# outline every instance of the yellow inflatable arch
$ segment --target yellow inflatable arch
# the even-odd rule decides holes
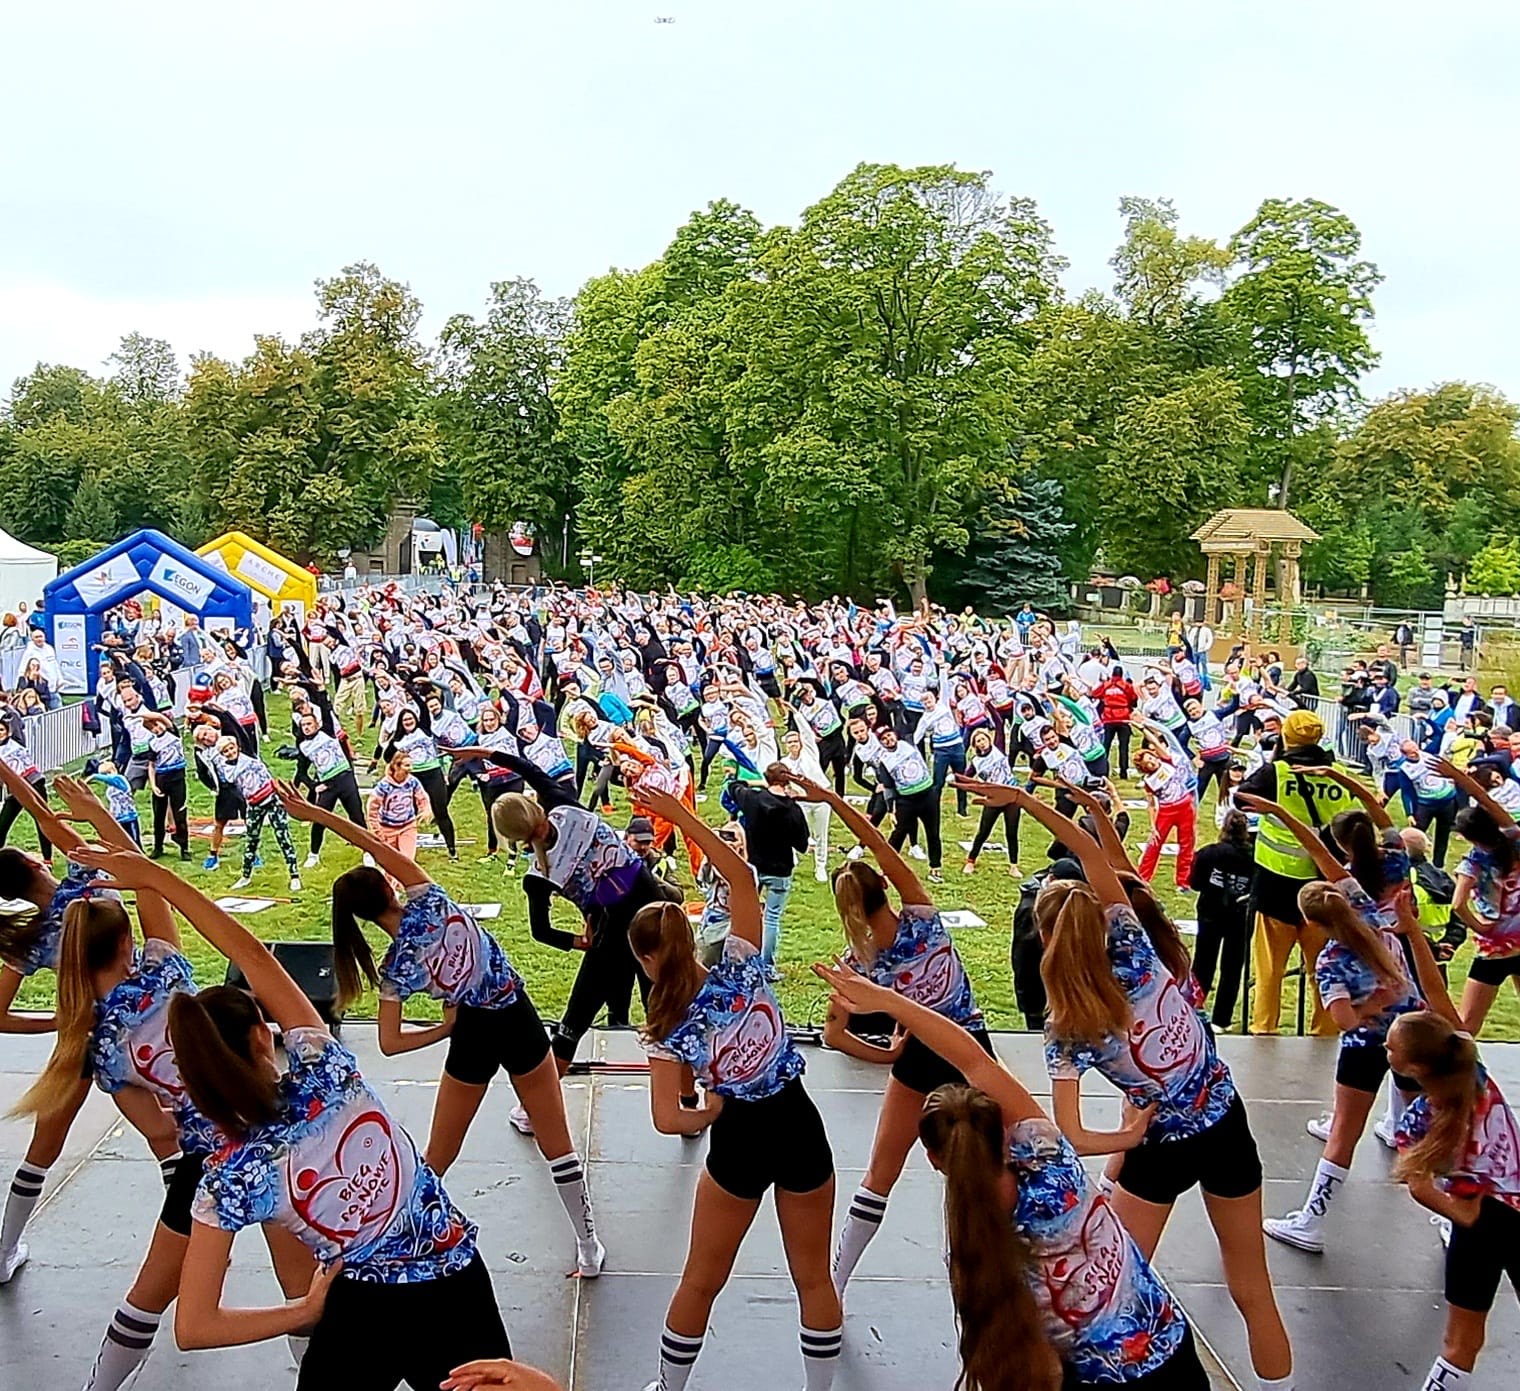
[[[245,583],[257,594],[267,599],[273,612],[279,614],[287,604],[296,603],[301,618],[315,606],[317,595],[316,577],[289,559],[240,531],[230,531],[198,548],[196,554]]]

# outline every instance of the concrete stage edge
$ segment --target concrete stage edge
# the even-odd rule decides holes
[[[567,1081],[567,1101],[609,1251],[606,1274],[596,1283],[566,1279],[574,1254],[568,1226],[537,1150],[506,1125],[510,1089],[494,1086],[447,1184],[476,1223],[516,1352],[584,1391],[636,1391],[654,1376],[658,1331],[686,1250],[691,1194],[705,1144],[658,1136],[651,1128],[644,1077],[604,1073]],[[1389,1180],[1390,1154],[1368,1133],[1333,1212],[1335,1249],[1316,1258],[1269,1243],[1269,1261],[1296,1351],[1298,1391],[1369,1391],[1418,1386],[1439,1348],[1444,1319],[1441,1247],[1425,1213]],[[74,1391],[86,1376],[109,1314],[133,1278],[162,1197],[158,1173],[136,1133],[125,1132],[108,1097],[93,1094],[29,1231],[33,1260],[0,1295],[0,1387],[31,1391]],[[895,1193],[884,1224],[850,1287],[839,1391],[946,1391],[956,1380],[955,1332],[942,1261],[940,1182],[917,1151]],[[732,1281],[719,1300],[690,1391],[774,1391],[802,1385],[795,1305],[773,1212],[767,1204],[741,1252]],[[1277,1215],[1299,1205],[1321,1149],[1303,1125],[1326,1106],[1333,1086],[1334,1041],[1230,1038],[1221,1043],[1247,1101],[1266,1169],[1266,1212]],[[1243,1329],[1223,1284],[1217,1250],[1196,1193],[1180,1203],[1159,1252],[1159,1265],[1215,1357],[1217,1384],[1253,1387]],[[868,1157],[884,1075],[878,1069],[809,1047],[807,1082],[827,1121],[838,1167],[841,1217]],[[245,1349],[181,1354],[166,1329],[136,1384],[137,1391],[291,1387],[295,1374],[283,1341]],[[440,1050],[380,1058],[371,1026],[355,1025],[344,1036],[396,1116],[425,1140]],[[1501,1289],[1474,1384],[1477,1391],[1520,1386],[1520,1307],[1507,1284]],[[43,1064],[48,1039],[8,1037],[0,1048],[0,1111],[9,1107]],[[268,1301],[278,1294],[257,1236],[241,1237],[227,1290],[237,1302]],[[1038,1038],[997,1035],[997,1050],[1034,1091],[1049,1094]],[[1484,1058],[1511,1100],[1520,1098],[1520,1045],[1487,1045]],[[25,1149],[30,1127],[0,1120],[0,1181],[5,1184]],[[593,1056],[613,1062],[639,1056],[630,1034],[598,1034]],[[1114,1092],[1093,1080],[1089,1112],[1104,1126],[1118,1117]]]

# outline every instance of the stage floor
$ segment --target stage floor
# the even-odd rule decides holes
[[[494,1088],[448,1181],[450,1192],[481,1228],[481,1243],[516,1351],[581,1391],[636,1391],[654,1376],[658,1331],[686,1249],[691,1192],[705,1144],[660,1136],[651,1127],[645,1080],[637,1075],[606,1073],[567,1081],[568,1106],[585,1155],[608,1257],[606,1274],[596,1283],[567,1279],[574,1249],[548,1174],[533,1145],[506,1125],[510,1090]],[[1335,1250],[1316,1258],[1269,1243],[1270,1264],[1296,1349],[1298,1391],[1371,1391],[1418,1386],[1440,1346],[1442,1251],[1426,1214],[1389,1181],[1390,1154],[1369,1134],[1334,1210]],[[68,1391],[83,1383],[108,1316],[133,1276],[162,1197],[158,1174],[138,1136],[124,1130],[108,1097],[93,1094],[29,1231],[33,1259],[0,1294],[0,1386]],[[839,1391],[948,1391],[955,1381],[954,1327],[943,1267],[940,1182],[917,1151],[850,1289]],[[710,1337],[691,1383],[692,1391],[774,1391],[801,1383],[795,1303],[770,1208],[761,1213],[713,1314]],[[1329,1100],[1334,1042],[1227,1038],[1222,1046],[1246,1098],[1267,1171],[1266,1207],[1274,1215],[1298,1205],[1321,1149],[1302,1128]],[[1217,1250],[1195,1194],[1174,1214],[1158,1263],[1219,1363],[1217,1384],[1253,1387],[1242,1326],[1223,1285]],[[825,1115],[838,1163],[841,1215],[868,1156],[883,1076],[878,1069],[809,1047],[807,1085]],[[181,1354],[166,1331],[136,1384],[137,1391],[292,1386],[295,1375],[282,1341],[248,1349]],[[345,1036],[394,1113],[425,1138],[439,1051],[380,1058],[371,1027],[353,1026]],[[1474,1391],[1520,1386],[1520,1306],[1505,1286],[1492,1317]],[[47,1056],[48,1040],[10,1037],[0,1049],[0,1112],[12,1104]],[[278,1296],[260,1241],[244,1235],[227,1286],[234,1301],[268,1300]],[[1036,1092],[1049,1093],[1037,1038],[999,1035],[997,1050]],[[1484,1058],[1511,1098],[1520,1097],[1520,1046],[1487,1045]],[[0,1172],[4,1183],[25,1149],[28,1126],[0,1120]],[[595,1038],[596,1057],[622,1061],[638,1055],[631,1035],[601,1034]],[[1113,1093],[1095,1081],[1091,1110],[1105,1126],[1117,1118]]]

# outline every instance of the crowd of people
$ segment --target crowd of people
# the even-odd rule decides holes
[[[1266,1266],[1265,1239],[1323,1252],[1333,1201],[1385,1083],[1390,1111],[1375,1125],[1412,1197],[1445,1224],[1447,1335],[1424,1386],[1455,1389],[1469,1381],[1501,1278],[1520,1279],[1520,1134],[1473,1041],[1505,980],[1520,980],[1520,867],[1514,778],[1493,710],[1461,693],[1367,783],[1335,765],[1307,664],[1238,649],[1212,667],[1212,637],[1174,627],[1164,658],[1126,664],[1109,644],[1025,608],[1003,620],[851,603],[441,585],[431,594],[365,589],[246,635],[169,629],[131,604],[109,616],[91,705],[104,745],[83,776],[46,778],[9,720],[0,747],[4,833],[23,814],[35,822],[41,854],[0,848],[0,1028],[58,1034],[51,1060],[19,1105],[35,1126],[0,1219],[0,1286],[27,1262],[26,1225],[92,1082],[109,1092],[164,1166],[166,1196],[139,1274],[110,1319],[85,1391],[115,1391],[143,1364],[171,1302],[180,1346],[203,1348],[289,1337],[300,1386],[552,1388],[550,1377],[516,1363],[471,1221],[448,1194],[447,1175],[498,1069],[516,1091],[512,1121],[542,1152],[571,1228],[576,1273],[595,1279],[607,1255],[560,1084],[595,1019],[626,1026],[640,992],[653,1126],[664,1135],[708,1135],[685,1268],[666,1315],[649,1391],[684,1391],[702,1348],[710,1311],[765,1194],[772,1191],[799,1303],[799,1346],[807,1391],[828,1391],[844,1348],[844,1295],[916,1143],[945,1177],[948,1265],[967,1391],[1121,1385],[1145,1391],[1208,1385],[1187,1318],[1149,1264],[1179,1196],[1200,1187],[1261,1387],[1291,1388],[1294,1360]],[[446,1046],[429,1134],[420,1146],[392,1116],[300,990],[240,922],[164,862],[189,859],[187,771],[215,794],[207,870],[218,870],[228,824],[246,826],[235,890],[253,882],[267,825],[295,896],[333,837],[346,861],[329,906],[340,1008],[376,988],[382,1052]],[[1309,1127],[1325,1148],[1300,1210],[1268,1219],[1249,1111],[1214,1043],[1242,988],[1248,944],[1254,960],[1253,1032],[1275,1032],[1292,948],[1312,966],[1313,1029],[1340,1037],[1332,1114]],[[824,1044],[889,1070],[866,1172],[834,1233],[834,1152],[774,987],[793,875],[810,860],[839,912],[840,959],[813,967],[830,992]],[[1020,891],[1010,957],[1019,1007],[1045,1033],[1052,1113],[998,1059],[943,914],[947,814],[977,820],[960,873],[977,874],[999,825]],[[449,805],[467,782],[485,811],[488,856],[520,876],[532,938],[580,956],[566,1007],[547,1027],[506,951],[448,891],[446,863],[460,853]],[[233,1234],[260,1225],[287,1303],[240,1309],[223,1290]],[[176,914],[239,968],[250,990],[195,985]],[[1195,953],[1151,885],[1173,839],[1177,889],[1198,894]],[[1080,1096],[1084,1072],[1098,1071],[1126,1100],[1118,1129],[1091,1129]],[[14,1008],[25,977],[57,972],[54,1016]],[[1150,831],[1133,862],[1123,784],[1137,777]],[[1468,934],[1477,952],[1459,1001],[1449,998],[1444,964]],[[1025,873],[1019,833],[1030,819],[1049,835],[1048,862]],[[418,863],[420,824],[437,829],[443,884]],[[439,1024],[402,1022],[411,995],[442,1005]],[[1217,840],[1195,852],[1198,817],[1212,787]],[[1378,711],[1359,711],[1365,746],[1381,753]],[[271,730],[273,689],[289,694],[290,727]],[[371,1336],[380,1318],[413,1331],[401,1345]],[[1454,877],[1443,874],[1450,834],[1467,845]],[[1082,1155],[1110,1155],[1103,1177],[1089,1180]],[[311,828],[302,863],[291,823]],[[358,1176],[353,1146],[379,1157]],[[633,819],[612,822],[617,787]],[[285,1039],[278,1055],[259,1007]]]

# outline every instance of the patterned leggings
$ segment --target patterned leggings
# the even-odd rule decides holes
[[[242,877],[251,877],[258,851],[264,822],[269,822],[282,855],[293,878],[298,872],[295,851],[290,833],[288,814],[277,799],[271,797],[247,807],[245,815],[245,831],[242,866]]]

